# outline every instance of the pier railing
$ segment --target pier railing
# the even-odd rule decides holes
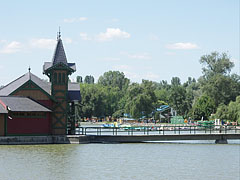
[[[106,135],[130,135],[128,136],[135,135],[175,135],[198,134],[240,134],[240,126],[238,125],[220,125],[198,126],[185,126],[181,125],[171,126],[164,126],[160,125],[162,126],[143,126],[121,127],[78,127],[76,130],[75,134],[82,135],[93,135],[97,136]]]

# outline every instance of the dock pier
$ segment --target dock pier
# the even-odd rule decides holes
[[[97,143],[137,143],[146,142],[167,141],[204,140],[214,140],[216,144],[227,144],[229,140],[240,140],[240,126],[225,127],[224,130],[219,131],[215,126],[211,127],[207,127],[197,128],[196,126],[192,127],[191,126],[186,128],[185,126],[162,127],[131,127],[127,128],[113,127],[109,128],[97,127],[79,127],[75,135],[59,135],[37,136],[4,136],[0,137],[0,145],[4,145],[35,144],[74,144]]]

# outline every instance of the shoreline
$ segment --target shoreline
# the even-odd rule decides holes
[[[48,135],[46,136],[4,136],[0,137],[0,145],[31,145],[50,144],[85,144],[90,142],[89,137],[84,135],[58,135],[60,136],[52,135]]]

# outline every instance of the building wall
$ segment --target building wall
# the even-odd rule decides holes
[[[52,109],[53,102],[51,101],[53,100],[38,100],[39,103],[45,106],[50,109]]]
[[[49,100],[50,98],[44,93],[40,90],[35,89],[31,90],[29,90],[23,89],[19,90],[12,95],[20,96],[31,97],[32,99],[39,100]]]
[[[39,89],[39,87],[29,81],[30,82],[25,83],[25,85],[20,88],[16,91],[11,94],[12,95],[16,96],[20,96],[29,97],[37,101],[41,104],[51,109],[52,107],[52,101],[50,97],[44,92],[42,91],[44,90]]]
[[[50,95],[35,84],[30,80],[28,81],[22,86],[12,93],[11,95],[26,96],[33,98],[31,99],[40,100],[50,100]]]
[[[4,115],[6,114],[0,114],[0,136],[4,136],[5,134],[5,116]]]
[[[7,135],[49,135],[51,132],[50,117],[51,119],[50,113],[46,113],[46,116],[44,117],[27,117],[29,116],[23,117],[16,117],[12,116],[12,119],[7,118]]]

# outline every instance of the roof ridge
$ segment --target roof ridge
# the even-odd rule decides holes
[[[25,74],[14,80],[1,88],[1,90],[15,82],[23,77],[27,74],[29,73],[25,73]]]
[[[49,83],[43,79],[40,78],[36,75],[30,72],[28,72],[24,74],[8,84],[2,88],[0,90],[0,94],[3,95],[8,95],[10,94],[27,82],[30,81],[34,82],[34,83],[49,94],[50,94],[49,89]]]
[[[40,78],[36,75],[30,72],[31,75],[40,80],[43,82],[46,82],[44,80]]]
[[[32,81],[38,85],[39,86],[36,82],[35,82],[34,81],[31,77],[31,76],[46,84],[47,86],[48,84],[49,83],[43,80],[45,79],[42,79],[36,75],[30,72],[27,72],[30,73],[29,79],[27,79]],[[28,73],[26,73],[26,74],[27,74]]]

